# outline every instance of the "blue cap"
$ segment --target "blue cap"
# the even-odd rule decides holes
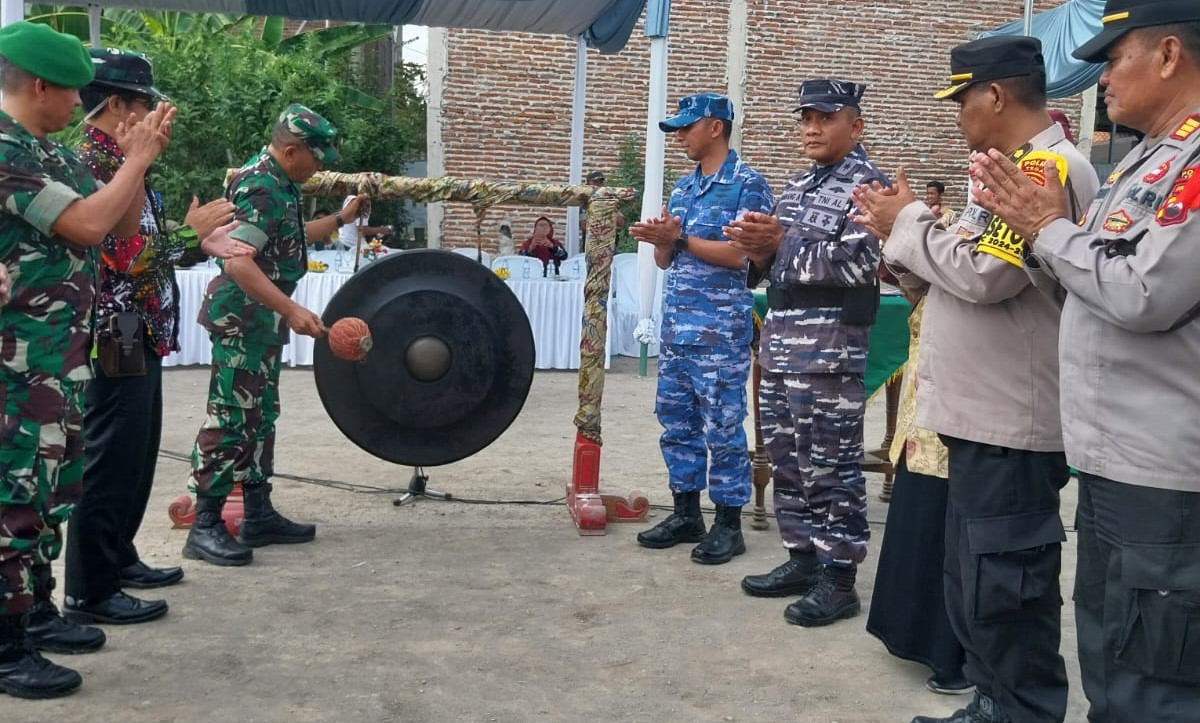
[[[679,102],[679,113],[659,123],[660,130],[669,133],[688,126],[704,118],[714,118],[732,121],[734,117],[732,102],[726,96],[709,93],[702,93],[683,97]]]
[[[832,113],[849,106],[857,109],[866,88],[866,84],[827,79],[808,80],[801,84],[798,92],[799,104],[792,112],[798,112],[808,107],[824,113]]]

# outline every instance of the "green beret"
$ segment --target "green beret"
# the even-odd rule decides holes
[[[287,106],[278,119],[278,123],[282,124],[308,146],[318,160],[326,167],[335,164],[341,159],[337,146],[338,131],[328,120],[301,104],[294,103]]]
[[[67,88],[78,89],[91,83],[94,78],[94,69],[92,60],[82,43],[77,37],[59,32],[44,24],[21,21],[0,28],[0,53],[14,65],[52,84]]]

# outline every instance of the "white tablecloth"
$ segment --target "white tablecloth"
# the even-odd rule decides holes
[[[505,281],[517,297],[525,310],[530,322],[535,342],[536,356],[535,367],[539,369],[578,369],[580,365],[580,342],[582,330],[583,302],[583,282],[574,280],[558,281],[543,278],[519,279],[511,278]],[[608,368],[611,354],[606,354],[605,367]],[[608,336],[611,341],[611,325]],[[608,342],[606,350],[612,346]]]
[[[583,285],[581,281],[525,280],[510,280],[506,281],[519,299],[530,320],[536,347],[536,369],[578,369],[583,303]],[[200,267],[176,272],[181,294],[181,314],[180,351],[172,354],[164,360],[164,366],[207,364],[211,363],[211,344],[207,331],[195,322],[209,282],[219,271],[215,268]],[[302,278],[293,297],[302,306],[320,315],[334,294],[351,275],[330,271],[322,273],[310,273]],[[292,333],[290,343],[283,348],[283,363],[292,366],[313,364],[314,339]]]

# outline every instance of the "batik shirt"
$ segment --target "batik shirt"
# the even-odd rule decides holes
[[[860,184],[876,181],[887,186],[887,177],[870,163],[862,146],[858,144],[843,160],[830,166],[815,165],[790,179],[773,212],[786,231],[770,273],[772,286],[858,287],[875,285],[880,257],[880,242],[868,230],[852,222],[851,192]],[[760,364],[773,373],[865,373],[869,327],[841,323],[841,308],[813,308],[770,310],[764,323]]]
[[[107,334],[109,319],[118,312],[137,312],[142,319],[155,352],[163,357],[179,349],[179,295],[173,268],[187,254],[199,255],[199,240],[193,230],[185,226],[169,233],[164,227],[165,216],[160,197],[147,184],[144,204],[138,235],[126,237],[108,235],[101,246],[101,276],[96,308],[97,335]],[[98,128],[88,125],[78,149],[79,155],[94,177],[102,183],[109,183],[124,162],[124,155],[113,137]]]
[[[747,268],[732,269],[713,265],[684,250],[676,255],[666,273],[662,339],[663,344],[713,346],[749,345],[753,330],[752,312],[753,302],[752,292],[747,288]],[[680,179],[672,193],[668,205],[670,216],[682,218],[682,233],[686,236],[725,242],[723,228],[750,211],[768,213],[773,203],[773,195],[763,176],[740,160],[737,153],[731,150],[722,166],[714,174],[703,176],[699,167],[694,172]]]
[[[241,225],[229,235],[257,248],[253,261],[267,278],[289,297],[307,271],[306,237],[301,212],[300,187],[289,179],[265,146],[259,154],[234,175],[226,189],[226,196],[235,206],[235,216]],[[245,293],[227,274],[223,273],[210,282],[198,319],[199,323],[212,333],[223,337],[253,336],[272,343],[287,343],[289,330],[283,318]]]
[[[10,116],[0,111],[0,262],[6,266],[11,280],[11,300],[0,307],[0,369],[5,385],[22,384],[38,377],[79,380],[90,379],[89,355],[92,341],[92,320],[98,262],[92,249],[81,248],[52,233],[51,228],[68,205],[95,192],[99,186],[76,154],[53,140],[35,137]]]

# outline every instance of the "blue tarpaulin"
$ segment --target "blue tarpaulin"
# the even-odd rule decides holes
[[[1104,68],[1104,64],[1093,64],[1075,59],[1070,53],[1102,30],[1101,19],[1106,0],[1072,0],[1056,8],[1033,16],[1031,34],[1042,42],[1047,70],[1047,93],[1050,98],[1066,97],[1082,92],[1097,82]],[[994,35],[1024,35],[1023,21],[1018,20],[991,31],[982,33],[979,37]]]
[[[642,13],[647,0],[111,0],[92,0],[93,5],[190,12],[215,12],[267,16],[278,16],[302,20],[335,20],[393,25],[416,25],[583,36],[590,46],[604,53],[617,53],[624,47]]]

